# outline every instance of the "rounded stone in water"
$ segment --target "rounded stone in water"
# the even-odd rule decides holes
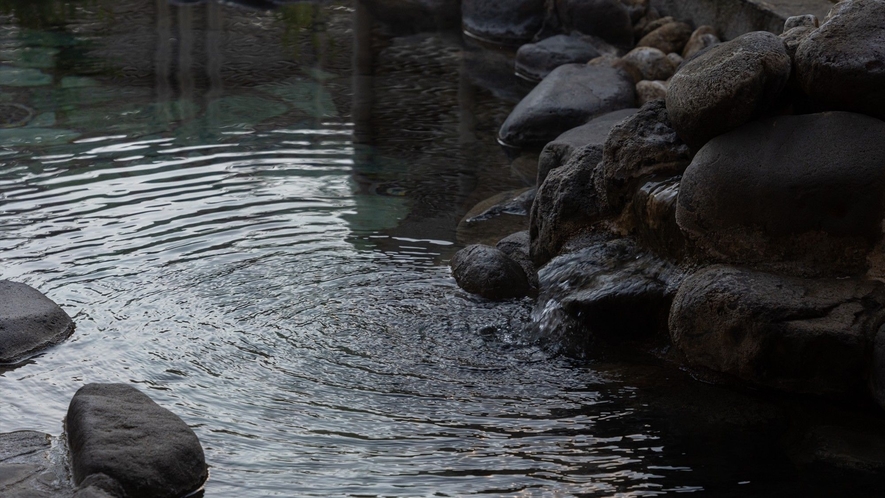
[[[25,126],[34,116],[34,110],[22,104],[12,103],[2,103],[0,106],[0,128],[11,128]]]

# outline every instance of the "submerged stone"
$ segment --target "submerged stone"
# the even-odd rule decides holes
[[[506,144],[521,147],[542,146],[568,130],[584,124],[594,117],[616,110],[633,107],[635,99],[634,81],[623,70],[601,65],[566,64],[555,69],[528,94],[514,109],[503,124],[499,132],[499,139]]]
[[[0,284],[0,363],[12,363],[20,360],[32,353],[63,340],[73,332],[74,324],[70,317],[55,303],[35,289],[25,284],[2,280]]]
[[[88,384],[77,391],[70,403],[65,422],[74,480],[77,485],[88,484],[87,479],[102,474],[119,484],[128,498],[179,498],[201,487],[208,475],[202,447],[194,432],[176,415],[158,405],[147,396],[131,386],[124,384]]]
[[[517,44],[530,40],[541,28],[544,18],[544,0],[463,0],[461,4],[462,18],[462,25],[466,33],[484,40],[509,44]]]
[[[594,37],[575,35],[557,35],[535,43],[530,43],[521,46],[516,53],[515,68],[517,74],[531,80],[540,80],[547,76],[552,70],[564,64],[573,63],[585,63],[601,55],[604,51],[604,43],[599,43]]]

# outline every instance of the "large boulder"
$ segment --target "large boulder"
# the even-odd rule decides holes
[[[499,139],[505,144],[521,147],[542,146],[568,130],[584,124],[594,117],[613,111],[633,106],[635,99],[634,82],[628,74],[619,69],[603,65],[566,64],[555,69],[528,94],[514,109],[503,124],[499,132]]]
[[[602,147],[611,131],[612,127],[635,113],[638,109],[628,108],[604,114],[593,119],[585,124],[567,131],[545,146],[538,159],[537,185],[542,185],[550,171],[567,163],[575,152],[583,147],[592,146]]]
[[[540,80],[547,76],[552,70],[564,64],[573,63],[585,63],[605,53],[617,54],[617,50],[596,37],[577,34],[569,35],[561,34],[544,39],[539,42],[522,45],[517,51],[515,61],[515,69],[517,74],[529,80]]]
[[[804,92],[825,109],[854,111],[885,119],[885,0],[847,0],[837,4],[820,28],[811,32],[796,49],[796,68],[798,80]]]
[[[568,32],[576,30],[589,35],[597,36],[618,47],[625,48],[633,46],[633,25],[631,17],[631,9],[618,0],[554,0],[558,16],[564,30]]]
[[[64,339],[72,333],[74,325],[70,317],[55,303],[35,289],[25,284],[0,279],[0,363],[15,363],[30,354]]]
[[[545,0],[462,0],[461,7],[463,28],[466,33],[480,39],[501,43],[518,45],[531,39],[540,30],[544,20],[545,8]]]
[[[484,245],[476,244],[464,248],[456,253],[450,262],[453,276],[460,287],[468,292],[479,295],[488,299],[502,299],[526,296],[531,288],[529,279],[521,266],[499,249]]]
[[[685,172],[681,183],[677,211],[678,224],[708,257],[724,262],[737,262],[811,275],[840,275],[865,272],[868,254],[882,236],[883,206],[885,195],[885,122],[864,115],[842,112],[784,116],[757,121],[714,139],[699,151]]]
[[[596,222],[604,217],[604,206],[595,186],[595,172],[602,157],[602,149],[598,146],[585,146],[573,155],[567,164],[551,171],[539,189],[531,209],[530,219],[531,258],[538,269],[561,252],[563,246],[572,238],[585,232]]]
[[[656,100],[646,104],[636,113],[613,127],[605,143],[603,156],[598,179],[601,183],[598,188],[604,195],[607,208],[617,212],[626,205],[637,188],[646,180],[653,176],[669,176],[681,174],[691,161],[691,153],[689,149],[677,135],[671,124],[664,101]]]
[[[671,338],[690,364],[734,377],[751,384],[794,392],[842,397],[866,396],[866,375],[873,336],[884,315],[885,285],[878,281],[855,279],[807,279],[783,276],[719,265],[702,269],[685,280],[676,295],[670,315]]]
[[[200,488],[208,476],[203,450],[197,437],[187,424],[174,414],[156,403],[132,386],[125,384],[88,384],[77,391],[70,403],[65,422],[74,481],[78,486],[85,483],[87,487],[96,480],[95,476],[102,474],[120,485],[128,498],[179,498]]]
[[[707,49],[685,63],[670,80],[666,101],[671,121],[679,136],[693,148],[698,149],[712,138],[759,117],[775,104],[789,81],[792,63],[783,42],[775,35],[767,32],[751,32]]]

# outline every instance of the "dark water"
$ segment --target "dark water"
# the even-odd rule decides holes
[[[78,324],[74,336],[18,367],[0,372],[0,432],[29,429],[58,434],[71,395],[86,382],[131,382],[188,422],[200,437],[212,469],[205,496],[459,496],[473,494],[520,496],[646,496],[705,491],[728,497],[791,491],[810,483],[778,442],[792,427],[777,410],[722,389],[691,382],[683,373],[640,362],[574,362],[532,342],[522,331],[530,320],[532,302],[489,303],[458,290],[445,263],[466,240],[457,222],[473,204],[495,193],[532,184],[533,176],[511,162],[495,143],[495,131],[525,88],[500,63],[503,56],[464,43],[459,33],[396,34],[351,2],[291,5],[269,12],[212,2],[180,7],[161,1],[84,2],[0,2],[0,278],[26,282],[60,303]]]

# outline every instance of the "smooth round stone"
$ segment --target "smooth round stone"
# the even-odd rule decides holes
[[[502,299],[526,296],[530,290],[530,283],[524,270],[519,264],[499,249],[485,245],[475,244],[458,251],[451,260],[450,264],[454,278],[460,287],[468,292],[482,296],[489,299]]]
[[[19,361],[28,355],[64,339],[72,333],[74,325],[70,317],[59,306],[37,290],[25,284],[2,280],[0,284],[0,363],[11,363]]]
[[[601,55],[600,49],[592,42],[592,38],[583,36],[556,35],[536,43],[526,44],[520,47],[516,54],[515,67],[517,74],[530,80],[540,80],[547,76],[553,69],[567,63],[585,63]]]

